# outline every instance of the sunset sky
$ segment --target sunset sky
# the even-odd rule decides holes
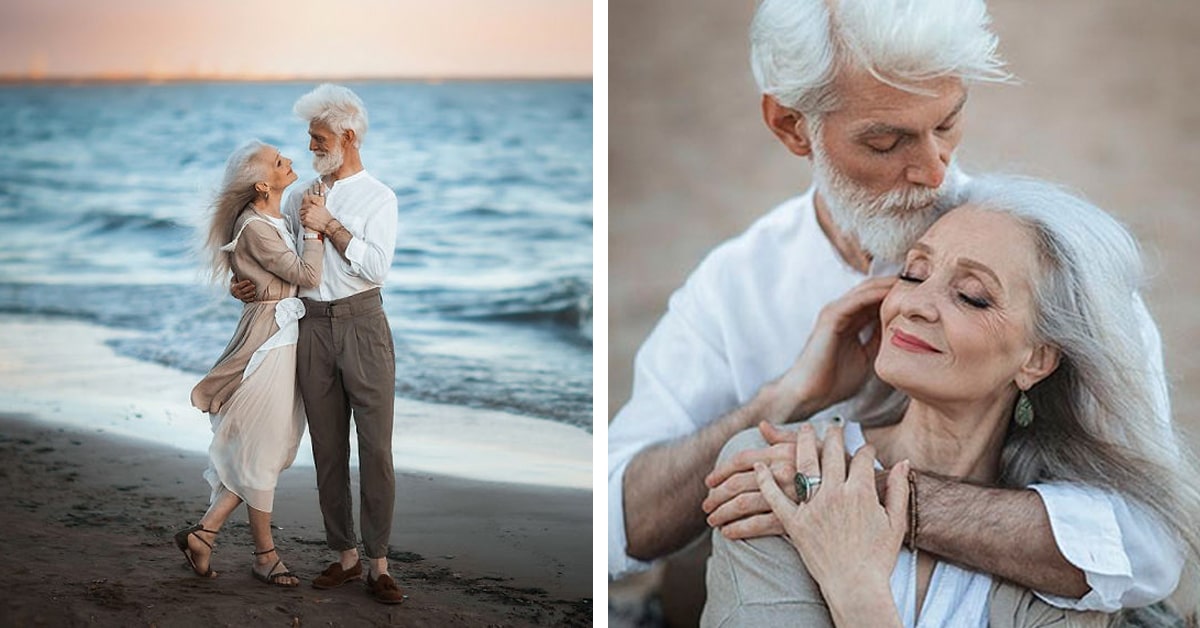
[[[146,76],[160,78],[199,76],[250,77],[590,77],[592,61],[592,1],[586,0],[273,0],[104,0],[4,0],[0,5],[0,75],[11,77],[62,78]]]

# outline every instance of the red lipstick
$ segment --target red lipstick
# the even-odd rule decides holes
[[[922,340],[912,335],[906,334],[898,329],[894,329],[890,341],[892,345],[904,350],[917,353],[942,353],[940,351]]]

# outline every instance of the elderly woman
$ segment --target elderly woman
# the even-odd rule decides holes
[[[293,462],[304,430],[305,414],[296,382],[296,338],[304,307],[296,297],[298,286],[309,287],[319,284],[323,267],[323,243],[316,233],[306,233],[300,251],[280,210],[283,191],[297,179],[289,160],[273,146],[252,140],[236,150],[227,160],[222,186],[212,206],[206,241],[212,279],[222,281],[231,273],[254,283],[257,300],[246,305],[232,338],[208,374],[192,389],[192,405],[210,414],[213,436],[206,478],[212,489],[210,507],[197,524],[175,533],[174,542],[198,577],[216,577],[210,561],[216,536],[230,514],[245,502],[255,549],[251,575],[272,586],[295,587],[300,583],[278,556],[271,534],[271,514],[278,475]]]
[[[735,542],[714,531],[704,625],[971,626],[1104,625],[1105,616],[1053,608],[1028,591],[916,551],[921,496],[910,491],[909,470],[916,469],[981,484],[1017,488],[1035,483],[1072,482],[1122,494],[1157,520],[1187,553],[1200,555],[1200,494],[1196,488],[1197,468],[1174,433],[1155,420],[1153,380],[1135,366],[1149,363],[1134,310],[1141,268],[1136,243],[1120,225],[1101,210],[1050,185],[1026,179],[978,178],[966,186],[959,206],[940,218],[908,252],[898,279],[867,281],[824,310],[803,354],[811,399],[830,401],[847,397],[869,377],[872,356],[877,377],[901,392],[884,421],[868,426],[853,422],[800,426],[797,436],[796,504],[761,462],[754,467],[760,488],[786,532],[786,543],[779,536]],[[883,496],[877,494],[877,469],[887,469]],[[880,324],[865,344],[859,340],[876,317]],[[721,456],[726,459],[737,447],[736,438]]]

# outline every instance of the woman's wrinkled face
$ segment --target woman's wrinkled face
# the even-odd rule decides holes
[[[880,378],[917,399],[927,401],[972,402],[998,399],[1013,393],[1012,383],[1034,352],[1033,332],[1035,316],[1033,285],[1038,270],[1035,244],[1030,231],[1010,216],[967,205],[956,209],[939,219],[908,252],[899,279],[881,305],[881,322],[884,333],[875,366]]]
[[[273,193],[277,194],[284,189],[298,178],[292,169],[292,160],[282,155],[276,147],[270,146],[264,146],[259,152],[256,158],[261,165],[265,166],[266,177],[265,181],[270,187]]]

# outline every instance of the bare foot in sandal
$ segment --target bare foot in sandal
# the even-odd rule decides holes
[[[252,575],[260,581],[270,585],[288,588],[297,587],[300,583],[299,579],[284,566],[274,547],[260,552],[256,551],[252,553],[255,557],[255,563],[252,569]]]
[[[217,575],[211,568],[211,559],[213,551],[213,545],[217,532],[205,529],[200,523],[178,532],[174,536],[174,541],[176,546],[184,555],[194,573],[200,577],[213,578]]]

